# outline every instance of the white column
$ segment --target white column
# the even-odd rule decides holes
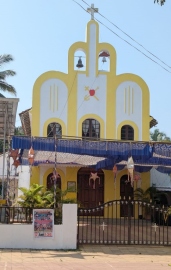
[[[96,25],[95,23],[91,23],[90,27],[89,36],[90,34],[89,39],[89,76],[94,77],[96,76],[96,40],[97,32]]]
[[[29,166],[22,166],[22,170],[19,173],[18,187],[24,187],[28,189],[29,189],[30,185],[30,171]],[[18,192],[18,196],[22,195],[22,193],[19,189]]]
[[[63,249],[76,249],[77,245],[77,204],[63,204]]]

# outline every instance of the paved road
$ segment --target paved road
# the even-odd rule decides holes
[[[171,269],[171,247],[140,246],[89,246],[80,246],[80,249],[76,251],[36,250],[20,250],[4,249],[0,249],[0,270],[37,270],[59,270],[57,269],[66,270],[73,270],[96,269],[100,270],[104,269],[125,270],[164,270]]]

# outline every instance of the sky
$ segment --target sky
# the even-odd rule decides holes
[[[16,71],[17,75],[8,79],[8,83],[12,84],[16,89],[19,100],[16,121],[16,127],[21,125],[19,113],[32,107],[32,92],[33,86],[37,78],[43,73],[52,70],[68,73],[68,51],[70,46],[77,41],[85,41],[85,34],[86,26],[90,18],[90,14],[85,11],[77,4],[72,0],[0,0],[0,5],[1,9],[0,16],[1,33],[0,44],[0,54],[10,54],[14,57],[14,61],[7,65],[3,66],[3,69],[12,69]],[[171,0],[166,0],[164,7],[154,3],[154,0],[84,0],[75,0],[85,9],[93,3],[105,18],[96,13],[94,17],[104,24],[99,23],[100,29],[100,42],[106,42],[111,44],[115,48],[117,55],[117,75],[124,73],[132,73],[138,75],[145,81],[149,88],[150,94],[150,113],[158,122],[157,128],[171,138],[171,126],[169,118],[171,117]],[[13,96],[5,92],[1,92],[5,97],[12,98]],[[134,47],[131,46],[127,43],[131,43]],[[135,43],[133,39],[141,45]],[[113,24],[109,23],[110,20]],[[118,29],[119,27],[123,32]],[[127,36],[128,34],[132,39]]]

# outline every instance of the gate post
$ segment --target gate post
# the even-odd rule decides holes
[[[129,197],[128,204],[128,243],[130,246],[131,240],[131,201]]]

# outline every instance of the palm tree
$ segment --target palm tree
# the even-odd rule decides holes
[[[23,130],[21,126],[17,126],[19,127],[15,127],[14,134],[17,135],[24,135],[24,134]]]
[[[135,199],[142,200],[146,202],[150,202],[151,200],[152,204],[157,196],[158,197],[159,192],[158,191],[156,187],[153,186],[148,188],[144,191],[142,188],[138,188],[134,191],[134,195]]]
[[[163,191],[159,191],[155,186],[152,186],[144,190],[141,188],[139,188],[135,189],[134,194],[134,198],[138,200],[141,200],[145,202],[150,202],[154,204],[157,203],[157,204],[161,204],[162,207],[164,203],[165,204],[168,204],[168,195],[167,193]]]
[[[4,71],[0,71],[0,90],[9,92],[10,93],[16,95],[16,91],[14,87],[6,82],[6,78],[9,76],[13,76],[16,75],[16,72],[12,70],[6,70]],[[3,65],[12,61],[13,61],[13,57],[9,54],[2,54],[4,55],[0,55],[0,67],[1,69]]]

